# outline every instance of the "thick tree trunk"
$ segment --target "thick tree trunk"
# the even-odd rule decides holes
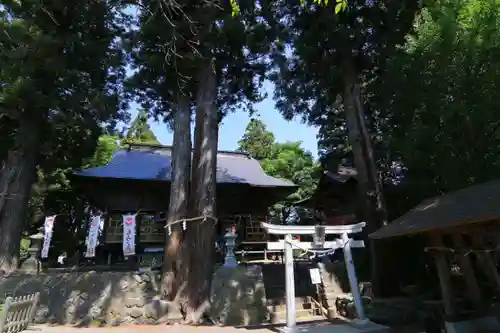
[[[361,101],[361,91],[357,72],[351,61],[346,61],[343,66],[344,88],[343,102],[346,115],[348,131],[349,141],[352,146],[357,176],[360,195],[362,202],[363,218],[367,220],[368,224],[367,229],[371,231],[375,230],[386,224],[386,208],[380,179],[378,173],[374,154],[370,137],[367,130],[364,116],[363,105]]]
[[[215,243],[215,221],[211,218],[216,216],[216,162],[218,135],[218,114],[216,104],[216,77],[212,59],[206,63],[206,67],[201,69],[198,86],[195,136],[194,179],[195,183],[192,194],[194,202],[193,216],[206,216],[206,219],[200,219],[195,222],[191,222],[188,226],[186,241],[186,247],[189,252],[189,266],[186,270],[187,276],[187,287],[185,291],[187,297],[186,312],[187,322],[196,324],[209,307],[209,302],[213,263],[213,254]]]
[[[172,178],[170,192],[169,208],[167,218],[167,224],[179,220],[188,216],[188,209],[189,187],[191,167],[191,145],[190,120],[191,114],[188,96],[179,96],[174,116],[174,132],[172,156]],[[182,225],[177,223],[171,226],[171,236],[166,231],[166,239],[164,251],[163,276],[162,285],[162,294],[166,299],[173,300],[177,294],[177,290],[180,285],[180,280],[181,260],[179,252],[181,248],[182,238]]]
[[[33,119],[25,116],[20,118],[20,121],[14,145],[9,151],[6,159],[0,171],[0,274],[9,274],[17,269],[19,262],[19,256],[21,236],[27,214],[28,203],[31,187],[36,179],[36,172],[38,149],[41,133],[41,124]]]
[[[366,235],[378,229],[387,223],[387,215],[381,180],[378,174],[376,163],[371,141],[366,126],[363,107],[361,100],[361,91],[359,81],[359,74],[356,70],[352,62],[349,58],[343,65],[344,92],[343,101],[347,122],[349,141],[352,146],[357,175],[359,195],[362,207],[363,214],[362,218],[367,222]],[[377,245],[372,241],[369,242],[370,254],[370,263],[371,277],[374,293],[379,295],[383,288],[382,281],[383,272],[388,270],[384,267],[388,260],[384,263],[382,259],[384,255],[383,247]]]

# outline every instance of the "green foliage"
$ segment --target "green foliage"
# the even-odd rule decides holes
[[[461,0],[457,1],[445,1],[437,5],[426,8],[415,22],[415,34],[408,36],[406,44],[390,60],[384,73],[368,87],[372,96],[370,102],[373,109],[380,114],[384,140],[390,156],[385,163],[398,166],[399,171],[392,176],[400,184],[392,199],[393,206],[400,206],[399,211],[406,210],[424,198],[461,188],[479,182],[498,177],[500,166],[500,134],[498,130],[500,122],[500,89],[500,44],[499,21],[500,5],[497,1],[479,0]]]
[[[181,10],[176,10],[166,14],[157,8],[157,1],[144,0],[140,2],[139,21],[140,30],[131,32],[127,42],[127,47],[131,55],[133,68],[137,70],[134,75],[127,83],[130,94],[155,117],[170,122],[172,118],[172,111],[180,94],[190,99],[192,107],[196,93],[199,71],[204,65],[205,57],[214,57],[217,76],[217,102],[221,118],[228,112],[243,108],[252,111],[252,103],[261,101],[263,97],[259,91],[265,76],[268,65],[267,57],[271,42],[275,39],[276,32],[268,21],[268,12],[251,1],[240,2],[238,6],[239,15],[231,15],[230,2],[226,3],[223,8],[214,6],[207,2],[181,3]]]
[[[231,12],[232,16],[239,15],[240,13],[240,8],[238,3],[237,0],[229,0],[231,8]],[[347,6],[347,0],[336,0],[335,9],[335,13],[338,14],[341,10],[346,10]],[[329,4],[329,0],[314,0],[313,2],[318,5],[322,6],[326,6]],[[300,0],[300,5],[305,5],[306,1],[307,0]]]
[[[271,147],[271,151],[269,156],[261,161],[263,169],[270,175],[280,178],[292,181],[299,186],[299,190],[287,199],[293,201],[299,200],[311,195],[317,183],[317,170],[318,166],[315,162],[310,152],[304,150],[301,146],[301,141],[295,142],[275,142]]]
[[[30,256],[28,250],[30,246],[30,241],[28,238],[24,238],[21,240],[20,253],[20,257],[21,261],[25,260],[26,259]]]
[[[411,29],[414,16],[419,6],[418,1],[350,1],[346,4],[339,1],[334,9],[330,6],[302,6],[297,2],[284,0],[278,3],[275,14],[282,26],[281,42],[276,49],[273,59],[277,69],[270,76],[276,86],[275,95],[276,105],[287,120],[299,115],[308,123],[319,127],[319,153],[323,162],[333,168],[340,164],[352,165],[351,148],[347,140],[347,127],[342,101],[346,80],[353,79],[364,85],[371,81],[383,67],[388,55],[392,53],[398,44],[404,42],[405,35]],[[369,126],[375,134],[377,129],[373,125],[369,108],[365,115]],[[347,6],[345,14],[339,15],[334,14],[343,6]],[[285,44],[292,52],[284,52]]]
[[[89,160],[84,162],[83,168],[87,168],[92,167],[106,165],[111,159],[114,152],[119,146],[118,144],[119,140],[119,136],[109,135],[103,135],[99,137],[97,146],[93,156]]]
[[[21,123],[31,123],[41,129],[37,150],[26,153],[34,157],[35,165],[26,166],[31,170],[37,170],[37,179],[31,190],[28,208],[19,213],[17,222],[28,228],[49,212],[70,213],[71,204],[75,199],[75,194],[70,191],[68,176],[72,169],[81,167],[94,152],[99,136],[106,130],[113,130],[118,121],[128,120],[121,97],[122,83],[125,74],[123,53],[117,38],[122,32],[122,19],[114,1],[107,2],[79,0],[74,2],[34,1],[4,1],[0,10],[0,116],[0,129],[5,140],[0,140],[0,160],[6,162],[9,152],[24,140],[20,136],[19,127]],[[15,239],[19,235],[3,235]]]
[[[119,100],[121,79],[124,75],[122,52],[114,40],[121,32],[117,15],[111,3],[81,0],[69,4],[29,1],[4,3],[0,20],[0,65],[0,80],[2,84],[0,88],[0,119],[11,122],[11,136],[15,135],[19,117],[31,118],[43,129],[39,163],[42,168],[49,171],[59,168],[76,167],[82,164],[82,160],[93,153],[98,137],[101,133],[103,124],[113,127],[116,121],[126,119],[126,114],[122,112],[122,105]],[[6,151],[8,146],[1,150]]]
[[[296,192],[292,194],[282,202],[277,203],[269,209],[270,221],[273,223],[296,223],[303,217],[307,216],[308,212],[303,209],[298,209],[295,207],[290,207],[290,204],[311,195],[316,187],[319,177],[319,164],[315,162],[310,152],[304,150],[301,146],[301,142],[276,142],[273,134],[267,130],[266,125],[261,121],[256,119],[252,119],[247,126],[246,130],[242,138],[239,142],[239,150],[246,152],[251,156],[259,161],[263,169],[268,175],[293,182],[293,183],[299,186]]]
[[[148,112],[144,109],[140,109],[137,116],[133,121],[130,126],[125,136],[122,140],[122,145],[127,144],[133,143],[156,144],[160,144],[156,137],[152,131],[148,123]]]
[[[262,121],[255,119],[251,119],[249,123],[246,128],[245,132],[243,136],[238,142],[239,147],[238,149],[249,154],[256,159],[260,161],[270,157],[272,152],[273,145],[275,141],[275,138],[273,134],[267,130],[266,125]]]
[[[311,195],[317,183],[317,166],[310,152],[304,150],[301,146],[301,142],[275,142],[274,135],[268,131],[265,125],[262,121],[256,119],[252,119],[247,126],[246,130],[242,138],[239,142],[239,150],[249,153],[254,158],[260,162],[263,169],[269,175],[294,182],[299,187],[298,191],[287,198],[287,202],[293,202]]]

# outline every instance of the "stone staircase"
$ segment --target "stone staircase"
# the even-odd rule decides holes
[[[268,319],[270,323],[277,324],[286,323],[286,306],[285,283],[285,268],[283,264],[268,264],[262,266],[263,275],[267,302]],[[295,264],[296,314],[296,318],[297,322],[304,322],[322,320],[326,319],[316,299],[316,287],[311,284],[309,273],[310,265],[306,264]]]
[[[295,281],[297,322],[324,320],[331,320],[341,318],[352,319],[356,317],[356,312],[351,294],[345,291],[350,290],[343,262],[332,264],[295,264]],[[286,323],[285,273],[283,264],[269,264],[262,267],[267,303],[268,320],[272,323]],[[323,284],[317,286],[312,284],[309,272],[310,268],[319,268]],[[363,301],[366,310],[367,304],[371,299],[368,297],[363,297]]]
[[[325,320],[325,316],[323,315],[319,306],[314,301],[312,297],[297,297],[295,302],[296,308],[296,322],[307,322],[312,321]],[[268,303],[267,307],[269,315],[269,322],[273,324],[284,323],[286,322],[286,301],[282,299],[270,299]]]
[[[325,265],[326,264],[319,263],[318,265],[323,283],[320,287],[318,294],[318,300],[324,309],[326,309],[328,319],[332,319],[339,316],[337,309],[338,304],[337,299],[341,298],[347,295],[343,290],[341,283],[338,280],[336,274],[331,273],[328,268],[332,268]]]
[[[350,289],[348,284],[347,277],[342,276],[342,271],[341,267],[333,267],[331,264],[327,265],[320,263],[318,265],[323,283],[318,293],[318,300],[326,311],[328,319],[332,319],[340,317],[352,319],[356,317],[356,312],[352,295],[348,292],[344,292]],[[362,289],[369,289],[363,283],[361,293],[365,311],[368,305],[371,301],[371,297],[362,295],[371,293],[371,291]]]

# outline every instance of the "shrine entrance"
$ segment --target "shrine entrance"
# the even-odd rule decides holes
[[[351,225],[329,226],[317,226],[275,225],[266,223],[262,223],[262,227],[270,234],[277,235],[285,235],[284,239],[277,242],[269,242],[267,246],[269,250],[284,250],[285,254],[286,294],[286,332],[294,332],[296,328],[296,314],[295,291],[293,250],[296,249],[318,255],[327,255],[332,253],[337,249],[342,249],[344,256],[351,291],[357,315],[357,321],[361,324],[368,323],[362,305],[358,282],[352,255],[351,248],[364,248],[364,242],[359,240],[354,240],[349,238],[349,234],[360,233],[367,223],[363,222]],[[302,242],[293,238],[298,235],[313,235],[313,242]],[[332,241],[325,241],[325,236],[331,234],[341,235],[340,237]]]

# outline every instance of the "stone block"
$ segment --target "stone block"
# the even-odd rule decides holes
[[[142,317],[144,312],[143,308],[133,307],[135,308],[131,308],[129,312],[129,316],[135,319]]]
[[[154,300],[144,306],[144,313],[147,318],[159,319],[163,317],[169,313],[172,307],[172,306],[169,302],[161,300]]]
[[[212,285],[211,298],[212,304],[210,314],[212,318],[222,324],[229,325],[247,325],[265,322],[267,315],[265,292],[262,273],[258,268],[250,266],[251,267],[237,267],[233,268],[225,267],[220,267],[214,274]]]

